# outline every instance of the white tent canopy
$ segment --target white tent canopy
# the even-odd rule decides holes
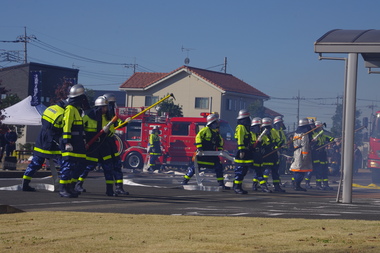
[[[43,111],[46,107],[42,105],[34,106],[31,105],[31,101],[32,97],[28,95],[28,97],[17,103],[7,108],[3,109],[2,114],[5,115],[5,119],[1,121],[3,124],[10,125],[41,125],[41,115]]]

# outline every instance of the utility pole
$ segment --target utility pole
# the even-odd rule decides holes
[[[297,97],[293,97],[293,99],[299,100],[297,102],[297,125],[299,121],[300,105],[300,100],[305,100],[305,99],[300,97],[300,92],[298,89],[298,95]]]
[[[227,57],[225,57],[224,60],[224,73],[227,73]]]
[[[125,64],[124,67],[127,68],[133,68],[133,73],[137,72],[136,71],[136,66],[137,68],[138,64]]]
[[[28,36],[27,34],[26,27],[24,27],[24,35],[21,35],[17,37],[18,42],[20,42],[24,43],[24,63],[25,65],[28,61],[27,60],[27,43],[28,43],[31,41],[29,40],[38,39],[33,35]]]

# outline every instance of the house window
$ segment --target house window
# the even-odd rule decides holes
[[[246,109],[246,102],[244,101],[240,101],[240,109]]]
[[[200,109],[209,109],[209,98],[207,97],[196,97],[195,100],[195,108]]]
[[[159,99],[158,96],[146,96],[145,99],[145,106],[150,106],[155,103],[158,102]]]
[[[226,110],[231,111],[233,111],[235,107],[235,103],[234,103],[235,101],[231,99],[226,99]]]

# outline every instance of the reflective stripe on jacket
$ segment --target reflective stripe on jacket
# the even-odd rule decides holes
[[[78,109],[72,105],[68,105],[65,109],[63,120],[64,122],[62,140],[63,145],[62,146],[62,159],[72,159],[77,160],[86,159],[86,150],[84,140],[83,131],[84,133],[83,125],[83,121]],[[65,151],[65,143],[70,143],[73,147],[73,151]]]
[[[59,141],[62,135],[62,131],[64,123],[63,121],[64,109],[62,102],[59,106],[59,104],[53,105],[45,109],[42,115],[41,120],[42,126],[34,148],[34,155],[41,157],[48,158],[53,158],[57,156],[61,155],[61,150],[59,145]]]

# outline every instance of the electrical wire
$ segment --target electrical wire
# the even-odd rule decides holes
[[[123,66],[128,64],[126,63],[116,63],[103,61],[77,55],[58,48],[53,46],[38,39],[34,39],[32,40],[31,40],[30,44],[35,46],[41,49],[66,57],[87,62],[102,64],[113,65],[119,65]]]

